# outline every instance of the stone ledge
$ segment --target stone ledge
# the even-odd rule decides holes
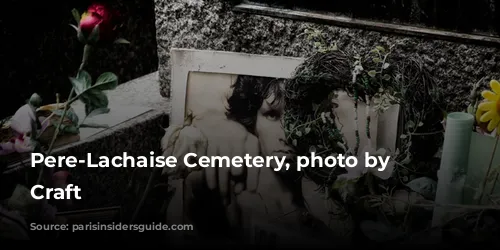
[[[158,76],[155,72],[122,84],[114,90],[107,92],[110,104],[135,105],[149,107],[150,111],[77,142],[68,144],[54,150],[53,155],[75,156],[79,159],[86,159],[86,153],[93,153],[93,161],[97,162],[100,156],[110,156],[122,155],[124,151],[133,156],[148,155],[151,150],[157,154],[161,153],[161,138],[164,132],[164,122],[170,109],[168,99],[161,96],[158,89]],[[126,187],[134,169],[126,168],[111,168],[107,169],[89,168],[83,165],[79,165],[69,169],[73,176],[74,183],[82,188],[82,200],[72,209],[87,209],[120,205],[124,197]],[[29,167],[30,159],[7,167],[7,172],[11,173],[22,170],[24,166]],[[139,182],[146,178],[149,169],[140,169],[144,175],[139,175]],[[75,102],[72,107],[76,108],[83,103]]]
[[[439,39],[449,41],[496,46],[500,46],[500,38],[498,37],[454,32],[406,25],[364,20],[340,16],[333,14],[324,14],[309,10],[295,10],[280,8],[269,7],[254,3],[244,3],[235,6],[233,11],[246,13],[273,17],[293,19],[308,22],[315,22],[349,28],[358,28],[375,31],[398,34],[401,35],[421,37],[432,39]]]

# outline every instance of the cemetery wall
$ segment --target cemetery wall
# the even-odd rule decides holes
[[[487,80],[500,77],[500,55],[498,47],[487,45],[477,45],[426,38],[405,36],[359,29],[347,28],[312,23],[284,18],[280,18],[244,13],[234,11],[232,1],[214,0],[155,0],[155,5],[159,66],[160,91],[163,96],[170,96],[170,77],[169,50],[174,47],[181,48],[217,50],[283,56],[306,57],[312,54],[315,46],[303,34],[306,29],[316,28],[326,33],[326,41],[335,42],[340,49],[353,50],[360,52],[370,50],[375,46],[380,45],[387,47],[394,45],[393,54],[394,59],[415,56],[423,59],[426,67],[430,70],[439,82],[440,89],[445,95],[448,104],[447,111],[460,110],[466,107],[471,85],[475,83],[484,77],[486,85]]]

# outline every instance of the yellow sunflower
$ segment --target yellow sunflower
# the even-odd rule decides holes
[[[480,103],[476,112],[476,118],[479,122],[484,123],[488,123],[487,128],[490,132],[497,128],[497,133],[500,134],[500,83],[496,80],[490,80],[490,86],[493,91],[487,90],[483,91],[481,94],[485,100],[481,103]]]

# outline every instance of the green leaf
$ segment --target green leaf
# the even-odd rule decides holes
[[[92,84],[92,78],[88,72],[84,70],[83,70],[78,74],[77,79],[85,83],[86,89],[90,88],[90,87]]]
[[[102,114],[105,114],[110,112],[110,109],[108,108],[99,108],[92,111],[92,112],[87,115],[87,119],[88,118]]]
[[[99,34],[100,32],[99,25],[96,25],[92,31],[88,38],[88,42],[92,43],[96,43],[99,39]]]
[[[105,93],[104,93],[98,89],[90,88],[81,95],[80,94],[79,98],[85,105],[85,115],[87,116],[93,111],[97,109],[103,108],[107,108],[109,103],[108,99]]]
[[[78,116],[76,114],[71,107],[66,113],[65,117],[69,119],[73,124],[78,124],[79,120]],[[63,110],[58,109],[51,112],[58,116],[62,116],[63,112]]]
[[[77,32],[77,37],[80,42],[85,44],[86,42],[87,44],[87,39],[86,39],[81,30],[82,29],[78,29]]]
[[[415,127],[415,123],[412,121],[408,121],[406,125],[408,129],[409,128],[414,128]]]
[[[377,73],[375,70],[372,70],[368,72],[368,75],[371,77],[375,77]]]
[[[73,125],[69,125],[61,124],[61,132],[63,132],[65,134],[79,134],[79,128],[77,126]]]
[[[81,124],[80,127],[83,128],[109,128],[109,125],[95,124],[90,123],[88,124]]]
[[[115,40],[114,43],[117,44],[129,44],[131,43],[127,40],[123,38],[119,38]]]
[[[72,24],[69,24],[69,26],[70,26],[76,30],[78,32],[79,31],[78,27]]]
[[[96,83],[92,88],[94,89],[103,90],[111,90],[117,87],[118,83],[118,78],[115,74],[110,72],[107,72],[102,74],[97,78]]]
[[[390,65],[389,63],[385,63],[384,62],[383,69],[387,69]]]
[[[312,130],[310,129],[312,128],[308,127],[306,128],[305,129],[305,133],[307,134]]]
[[[474,110],[474,106],[473,105],[469,105],[467,109],[467,113],[474,115],[475,114]]]
[[[383,79],[383,80],[388,81],[391,79],[391,76],[387,74],[384,74]]]
[[[72,9],[72,12],[71,10],[73,17],[78,25],[80,24],[80,21],[81,17],[78,10],[76,9]]]
[[[78,79],[73,77],[69,77],[70,82],[71,82],[76,94],[79,95],[83,93],[90,88],[89,84],[87,84],[87,82],[81,79]]]
[[[382,60],[381,59],[377,57],[372,59],[374,63],[378,63]]]

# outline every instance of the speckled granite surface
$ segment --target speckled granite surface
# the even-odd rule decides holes
[[[92,153],[94,164],[100,156],[114,156],[121,155],[126,151],[128,155],[137,156],[149,156],[150,150],[160,155],[161,151],[160,140],[164,133],[165,122],[169,106],[168,99],[161,96],[158,91],[157,72],[123,83],[115,89],[107,93],[110,103],[117,104],[144,106],[152,108],[150,111],[97,134],[75,143],[70,144],[55,150],[53,155],[75,156],[79,159],[86,159],[87,153]],[[131,177],[133,169],[129,168],[89,168],[84,165],[80,165],[69,169],[73,176],[74,184],[79,186],[82,190],[82,200],[78,201],[73,209],[82,209],[121,205],[125,195],[125,189]],[[139,189],[143,188],[146,183],[151,168],[138,169],[136,175]],[[74,106],[83,104],[79,102],[75,102]]]
[[[451,111],[465,108],[467,104],[467,98],[471,89],[470,85],[483,78],[500,77],[500,52],[499,48],[470,45],[434,40],[397,36],[390,34],[307,23],[299,21],[233,12],[230,4],[220,0],[155,0],[155,4],[159,65],[160,87],[162,96],[169,96],[169,81],[170,77],[169,52],[171,47],[184,48],[217,50],[285,56],[307,57],[313,51],[313,47],[302,34],[306,28],[311,26],[325,31],[328,35],[328,40],[337,42],[339,48],[363,51],[370,49],[377,45],[397,44],[394,50],[394,56],[405,57],[412,55],[417,55],[424,58],[427,66],[440,82],[440,86],[446,94],[447,102],[449,106],[446,110]]]
[[[4,65],[0,71],[2,75],[0,97],[0,117],[5,117],[11,115],[30,97],[33,92],[38,92],[46,103],[55,102],[55,92],[59,92],[62,98],[66,98],[70,91],[71,85],[68,80],[68,76],[74,76],[81,62],[83,45],[77,41],[76,32],[68,25],[75,22],[71,14],[71,9],[76,8],[82,13],[93,0],[83,0],[58,2],[50,1],[36,1],[28,3],[12,0],[2,1],[2,7],[4,11],[0,17],[0,32],[2,39],[3,48],[0,53],[0,58]],[[107,70],[117,74],[121,83],[128,81],[149,73],[157,71],[158,63],[156,49],[154,14],[154,5],[153,0],[135,0],[131,1],[119,0],[105,0],[124,15],[125,23],[122,36],[130,41],[132,45],[115,45],[109,48],[103,48],[96,51],[92,54],[88,71],[95,77]]]

